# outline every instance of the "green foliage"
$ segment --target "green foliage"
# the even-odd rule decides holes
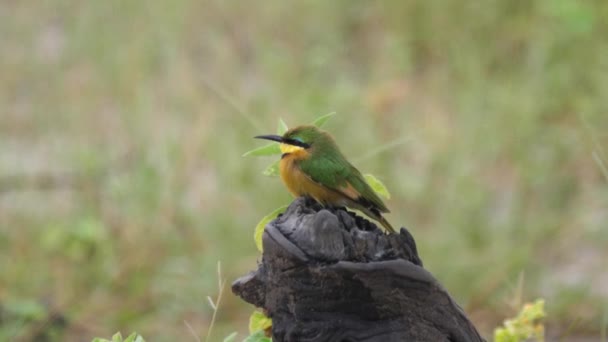
[[[532,303],[525,304],[519,313],[515,318],[505,320],[503,327],[496,328],[494,332],[494,342],[520,342],[527,341],[531,339],[540,342],[544,341],[544,326],[541,320],[545,318],[546,315],[544,309],[544,300],[539,299]]]
[[[59,254],[67,257],[75,261],[80,261],[96,257],[103,257],[109,247],[108,242],[107,232],[101,221],[91,217],[85,217],[67,226],[61,225],[54,225],[42,232],[41,239],[42,247],[49,252]]]
[[[247,337],[243,342],[270,342],[273,340],[272,339],[266,336],[264,331],[262,330],[260,330],[256,332]]]
[[[281,152],[279,145],[276,143],[271,143],[261,147],[251,150],[247,152],[242,155],[243,157],[250,156],[266,156],[280,154]]]
[[[47,317],[48,313],[47,309],[43,305],[37,301],[29,299],[23,299],[19,300],[13,299],[11,300],[7,300],[2,304],[2,309],[5,313],[4,314],[18,320],[29,321],[40,321]]]
[[[32,323],[36,323],[40,324],[49,318],[49,313],[46,307],[37,301],[32,299],[12,298],[8,298],[3,301],[0,306],[0,341],[9,341],[14,339],[19,336],[19,333],[23,326]]]
[[[596,25],[597,15],[592,6],[584,2],[569,0],[556,0],[544,3],[544,10],[551,16],[558,20],[569,33],[582,34],[589,33],[593,28]]]
[[[324,126],[326,122],[330,119],[337,113],[334,112],[330,112],[332,113],[329,113],[319,117],[313,121],[312,125],[316,126],[320,128]]]
[[[274,219],[280,214],[284,212],[288,205],[284,205],[274,210],[270,213],[263,217],[258,223],[255,228],[254,233],[254,241],[258,250],[261,252],[263,251],[262,238],[265,227],[268,223]]]
[[[378,195],[387,199],[390,199],[390,193],[384,184],[372,174],[364,174],[365,181],[366,181],[370,186]]]
[[[272,320],[260,311],[256,310],[251,315],[249,321],[249,334],[253,334],[261,330],[265,331],[272,326]]]
[[[91,341],[93,342],[145,342],[144,338],[140,335],[134,332],[124,339],[123,338],[120,332],[118,332],[112,336],[111,340],[106,339],[102,338],[95,338]]]
[[[273,177],[279,175],[279,168],[280,160],[277,160],[268,166],[263,172],[264,175],[267,176]]]
[[[277,134],[279,135],[283,135],[288,129],[288,127],[284,120],[281,118],[280,117],[277,129]]]
[[[232,342],[236,341],[236,336],[237,338],[238,334],[237,332],[234,332],[224,338],[223,342]]]

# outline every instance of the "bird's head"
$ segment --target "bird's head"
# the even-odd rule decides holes
[[[299,126],[288,130],[283,136],[275,135],[266,135],[256,136],[255,138],[275,141],[280,143],[281,152],[284,154],[288,154],[301,151],[305,151],[308,153],[312,153],[312,151],[318,151],[322,148],[328,146],[334,147],[335,145],[332,138],[327,132],[321,130],[315,126],[309,125]]]

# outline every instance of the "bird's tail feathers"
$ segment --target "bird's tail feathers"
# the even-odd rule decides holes
[[[377,221],[390,233],[396,233],[396,230],[392,226],[382,215],[379,209],[372,207],[367,203],[363,203],[351,202],[348,206],[355,209],[359,210],[369,217]],[[366,204],[368,205],[363,205]]]
[[[392,226],[382,215],[378,215],[377,219],[380,224],[389,232],[392,233],[396,233],[395,229]]]

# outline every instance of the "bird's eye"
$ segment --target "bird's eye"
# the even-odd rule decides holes
[[[293,145],[298,146],[305,148],[309,148],[310,146],[311,145],[307,143],[300,137],[290,137],[284,140],[286,141],[286,142]]]

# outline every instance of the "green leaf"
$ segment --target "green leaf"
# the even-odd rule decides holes
[[[264,175],[266,176],[270,176],[270,177],[279,175],[279,166],[280,160],[277,160],[267,167],[263,172]]]
[[[133,332],[123,341],[126,342],[145,342],[145,341],[142,336],[141,336],[135,332]]]
[[[332,112],[317,118],[317,119],[314,120],[312,124],[320,128],[332,117],[336,114],[336,112]]]
[[[223,342],[231,342],[235,341],[238,334],[237,332],[236,332],[231,333],[231,334],[224,338]]]
[[[278,154],[282,154],[278,143],[272,143],[271,144],[265,145],[249,151],[245,153],[242,155],[243,157],[250,156],[266,156]]]
[[[284,120],[281,117],[279,120],[277,132],[278,135],[283,135],[288,129],[288,127]]]
[[[112,337],[112,340],[110,340],[98,337],[93,339],[92,342],[145,342],[144,338],[140,335],[135,332],[131,333],[127,338],[123,340],[123,338],[120,332],[116,332]]]
[[[272,326],[272,320],[260,311],[256,310],[251,314],[249,321],[249,329],[250,335],[260,330],[266,330]]]
[[[498,342],[511,342],[526,341],[532,339],[539,341],[544,341],[544,325],[541,321],[546,315],[544,309],[544,299],[539,299],[532,303],[526,303],[515,318],[505,320],[503,326],[495,329],[494,334],[494,340]]]
[[[278,208],[274,210],[269,214],[263,217],[255,227],[254,236],[254,240],[257,247],[260,252],[264,251],[263,250],[262,241],[262,236],[266,225],[280,214],[284,212],[287,207],[287,205]]]
[[[118,332],[113,335],[111,340],[106,339],[97,337],[92,340],[91,342],[145,342],[145,339],[140,335],[135,332],[132,333],[125,339],[124,340],[120,332]]]
[[[390,194],[385,185],[379,180],[374,176],[371,174],[365,174],[364,177],[366,181],[370,186],[378,195],[387,199],[390,199]]]
[[[122,336],[120,332],[115,333],[112,337],[112,342],[123,342],[123,340]]]
[[[243,342],[270,342],[273,341],[269,338],[265,336],[265,332],[262,330],[260,330],[247,337]]]
[[[47,310],[44,305],[35,300],[31,299],[7,299],[4,303],[3,310],[10,315],[24,321],[36,321],[45,319],[49,314]]]

